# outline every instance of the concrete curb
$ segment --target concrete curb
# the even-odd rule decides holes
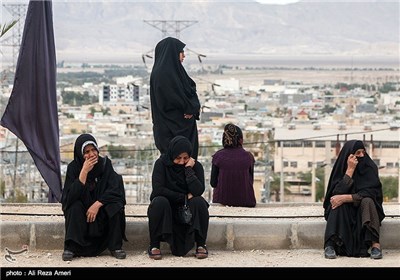
[[[207,243],[210,248],[225,250],[288,249],[323,249],[323,239],[326,222],[323,218],[269,219],[252,219],[246,220],[223,218],[211,218],[208,234]],[[62,250],[64,238],[64,222],[32,222],[0,221],[1,251],[6,248],[14,249],[19,248],[23,245],[28,245],[30,250]],[[138,221],[127,221],[126,235],[129,241],[124,243],[124,250],[146,250],[149,243],[148,225],[147,220],[142,219]],[[400,218],[393,218],[383,220],[381,231],[381,246],[386,249],[400,249]]]

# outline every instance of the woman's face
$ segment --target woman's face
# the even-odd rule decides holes
[[[363,149],[359,149],[353,154],[357,157],[364,157],[365,153],[365,150]]]
[[[179,59],[181,63],[184,61],[185,55],[183,51],[179,53]]]
[[[90,144],[86,146],[83,151],[83,156],[85,160],[86,160],[93,157],[98,157],[98,153],[97,149],[92,145]]]
[[[183,165],[184,165],[189,161],[190,157],[188,153],[184,152],[185,153],[182,153],[173,160],[174,164]]]

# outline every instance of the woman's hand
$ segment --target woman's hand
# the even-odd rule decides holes
[[[194,160],[191,156],[185,165],[185,167],[193,167],[195,164],[195,158]]]
[[[96,163],[97,165],[98,159],[98,157],[89,157],[91,158],[86,158],[83,164],[81,171],[80,170],[79,181],[84,185],[85,185],[87,177],[87,175],[93,168]]]
[[[191,119],[193,116],[194,115],[188,114],[184,114],[184,118],[187,119]]]
[[[335,195],[330,198],[330,201],[332,209],[336,209],[337,208],[343,204],[348,202],[352,202],[353,200],[351,194],[345,194],[341,195]]]
[[[87,222],[90,223],[95,221],[97,215],[100,208],[103,204],[101,202],[97,201],[96,202],[92,204],[89,208],[86,213],[87,218]]]
[[[347,160],[347,167],[346,174],[350,177],[352,177],[355,170],[357,166],[358,162],[357,158],[354,154],[350,154]]]
[[[336,209],[337,208],[344,203],[340,200],[341,195],[335,195],[330,198],[330,202],[332,207],[332,209]]]
[[[96,163],[97,165],[98,160],[98,157],[89,157],[91,158],[86,158],[83,164],[82,170],[86,171],[87,173],[91,171],[93,168]]]
[[[358,163],[357,157],[353,154],[350,154],[347,160],[347,162],[348,168],[355,169],[356,169],[356,167]]]
[[[187,196],[188,200],[189,200],[194,197],[193,196],[191,193],[188,193]]]

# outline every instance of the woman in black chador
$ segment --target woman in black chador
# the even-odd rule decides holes
[[[124,207],[126,203],[125,198],[125,192],[122,177],[114,171],[111,160],[106,157],[99,156],[99,151],[97,143],[94,137],[88,134],[82,134],[76,140],[74,147],[74,160],[68,164],[66,177],[61,201],[65,219],[65,232],[64,251],[62,257],[63,261],[70,261],[76,256],[96,256],[102,253],[105,249],[109,249],[112,256],[118,259],[124,259],[126,254],[122,247],[123,240],[127,241],[125,234],[125,227],[126,225]]]
[[[182,64],[185,56],[184,51],[185,44],[176,38],[168,37],[159,42],[156,46],[155,51],[155,59],[150,78],[150,89],[151,107],[153,126],[153,134],[156,146],[161,154],[166,153],[169,141],[175,136],[180,135],[185,136],[192,144],[193,149],[192,154],[192,158],[197,159],[198,153],[198,133],[196,120],[199,120],[200,114],[200,103],[197,95],[195,82],[189,77]]]
[[[180,136],[176,136],[171,141],[166,152],[155,162],[152,177],[152,192],[150,198],[151,202],[148,208],[148,215],[150,239],[150,245],[148,249],[148,254],[150,258],[158,260],[162,258],[160,247],[160,242],[165,241],[169,244],[172,254],[178,256],[184,256],[191,250],[196,242],[196,251],[195,256],[200,259],[208,257],[208,253],[206,245],[206,241],[209,223],[209,214],[208,209],[209,205],[202,196],[205,189],[204,174],[204,169],[200,162],[196,161],[191,157],[192,147],[190,142],[186,137]],[[185,197],[192,214],[192,221],[188,224],[181,224],[177,216],[178,211],[178,207],[185,203]]]
[[[362,141],[352,140],[345,143],[334,165],[329,181],[327,191],[323,205],[325,210],[324,215],[327,222],[325,232],[324,246],[325,250],[325,257],[332,259],[339,255],[353,257],[370,257],[374,259],[378,259],[382,258],[382,253],[379,241],[381,223],[385,216],[382,205],[383,201],[382,189],[382,185],[379,178],[377,166],[366,152],[365,147]]]

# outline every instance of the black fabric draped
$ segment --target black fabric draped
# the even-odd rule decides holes
[[[62,189],[59,130],[56,78],[57,74],[56,61],[56,51],[54,37],[53,24],[52,1],[36,1],[30,0],[28,6],[15,74],[12,92],[1,120],[1,125],[16,135],[25,145],[33,159],[36,166],[49,188],[48,203],[60,202]],[[19,28],[16,25],[13,29]]]
[[[363,157],[358,157],[358,164],[352,178],[345,174],[347,167],[347,160],[350,154],[354,154],[360,148],[365,149],[363,143],[357,140],[349,140],[343,147],[335,163],[328,183],[327,192],[323,203],[324,211],[324,215],[327,222],[325,233],[325,246],[329,245],[334,247],[336,252],[340,255],[359,257],[364,257],[369,256],[368,250],[372,242],[379,242],[379,228],[385,216],[382,204],[383,202],[382,185],[380,181],[377,166],[366,152]],[[335,209],[331,209],[330,199],[332,196],[341,194],[351,194],[353,198],[354,203],[346,203]]]
[[[155,145],[162,154],[167,151],[168,143],[174,136],[181,135],[187,137],[192,144],[193,148],[192,157],[197,159],[198,151],[198,133],[196,120],[199,120],[200,114],[200,104],[196,90],[196,84],[188,75],[179,59],[179,53],[183,51],[185,44],[176,38],[168,37],[159,42],[155,49],[155,59],[150,78],[150,89],[151,107]],[[194,116],[189,119],[185,119],[183,114],[189,114]]]
[[[115,250],[121,249],[123,238],[126,242],[125,229],[126,225],[124,207],[126,203],[124,186],[122,176],[114,171],[111,160],[106,157],[99,157],[98,163],[94,167],[88,174],[85,186],[80,182],[79,177],[84,161],[83,156],[81,151],[83,143],[90,140],[96,142],[93,136],[86,134],[82,134],[77,138],[74,148],[74,160],[70,162],[67,168],[67,172],[61,201],[65,219],[65,249],[72,251],[77,255],[86,256],[96,256],[106,249]],[[86,218],[86,213],[89,207],[96,201],[100,201],[103,205],[99,210],[96,220],[92,223],[87,223]]]
[[[170,246],[172,254],[179,256],[185,256],[193,247],[195,242],[203,246],[206,240],[209,222],[209,214],[208,209],[209,205],[202,196],[205,189],[204,172],[202,164],[197,160],[193,168],[187,167],[173,163],[174,158],[183,152],[187,152],[190,157],[191,146],[189,140],[182,136],[177,136],[172,139],[168,148],[167,152],[157,159],[154,165],[152,177],[152,192],[150,198],[151,202],[148,209],[150,239],[152,244],[158,244],[162,241],[166,241]],[[179,224],[174,220],[179,206],[184,204],[185,196],[190,192],[194,197],[188,200],[188,204],[193,214],[192,221],[192,225],[188,226]]]

